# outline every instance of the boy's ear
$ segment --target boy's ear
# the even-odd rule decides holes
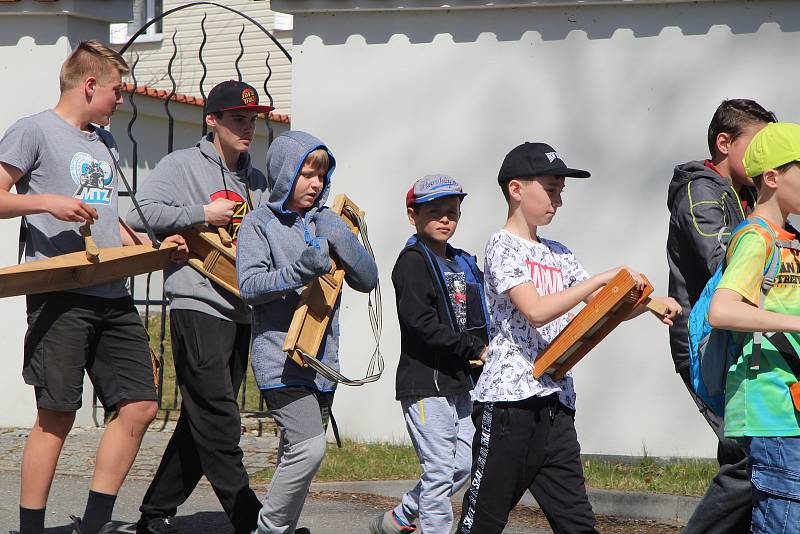
[[[715,145],[716,151],[725,156],[729,154],[730,147],[734,139],[729,133],[723,132],[718,134],[715,141]]]
[[[508,186],[509,198],[513,198],[514,200],[519,201],[521,197],[521,190],[523,186],[522,180],[512,179],[508,181]]]
[[[409,221],[412,226],[416,227],[416,213],[412,207],[407,207],[407,216]]]
[[[216,127],[217,125],[217,117],[212,113],[208,113],[210,114],[206,114],[205,119],[206,124],[210,127]]]
[[[98,79],[94,76],[88,76],[84,81],[83,85],[85,93],[89,97],[93,96],[95,89],[98,84]]]
[[[761,183],[762,187],[765,187],[773,190],[777,188],[777,184],[779,175],[778,171],[774,169],[768,169],[763,173]]]

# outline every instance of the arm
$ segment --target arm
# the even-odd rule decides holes
[[[560,292],[547,295],[540,295],[532,282],[528,282],[514,286],[508,290],[509,296],[514,305],[533,326],[540,327],[545,325],[568,312],[582,301],[589,302],[596,294],[604,286],[622,269],[627,269],[634,278],[639,289],[644,288],[644,281],[638,274],[625,267],[619,267],[591,277],[575,284]]]
[[[325,240],[320,240],[320,250],[310,246],[305,249],[298,260],[292,264],[279,269],[274,269],[270,257],[270,244],[263,232],[258,220],[254,216],[255,212],[251,212],[244,219],[239,230],[237,248],[237,259],[236,263],[239,288],[243,300],[250,305],[262,304],[279,298],[300,288],[318,276],[330,271],[332,265]]]
[[[703,270],[697,274],[709,279],[725,256],[725,245],[730,236],[732,222],[726,220],[724,209],[718,186],[707,180],[702,179],[690,182],[679,194],[674,200],[673,211],[678,223],[682,237],[690,246]],[[720,231],[724,229],[724,233],[720,237]]]
[[[314,216],[315,229],[316,235],[326,238],[339,259],[345,271],[345,279],[348,285],[359,292],[368,292],[375,288],[378,282],[378,273],[376,263],[339,215],[327,208],[322,208]]]
[[[761,296],[761,287],[764,277],[764,270],[768,255],[767,241],[756,229],[747,229],[734,236],[728,249],[728,263],[709,305],[708,318],[711,327],[744,332],[767,331],[800,332],[800,317],[786,315],[761,309],[757,304]]]
[[[136,196],[143,214],[156,233],[161,234],[178,231],[207,221],[205,206],[201,204],[193,205],[185,205],[175,200],[182,195],[177,190],[187,187],[183,178],[184,172],[181,166],[169,156],[160,161],[148,177],[142,183]],[[132,208],[126,218],[126,222],[137,231],[144,231],[145,228],[135,208]],[[232,201],[221,199],[225,203],[236,204]],[[229,221],[233,211],[232,207],[227,220]]]
[[[451,354],[458,358],[469,360],[478,360],[484,348],[484,343],[474,336],[454,331],[450,325],[441,323],[436,311],[437,297],[432,287],[420,279],[420,275],[427,272],[427,267],[423,258],[417,254],[407,252],[398,261],[392,275],[392,279],[397,296],[397,309],[400,322],[405,325],[414,338],[423,341],[426,347]]]
[[[709,309],[708,318],[712,327],[721,329],[745,332],[754,332],[758,331],[769,332],[800,332],[800,316],[790,316],[762,309],[746,301],[744,297],[734,290],[719,287],[714,293]]]
[[[527,282],[514,286],[508,290],[509,297],[514,305],[526,319],[530,323],[535,327],[540,327],[547,324],[568,312],[582,301],[586,300],[596,291],[604,286],[610,279],[606,273],[592,277],[557,293],[543,296],[539,294],[533,282]]]
[[[144,245],[152,245],[152,241],[148,238],[136,232],[120,218],[118,219],[121,239],[123,246]],[[161,243],[174,243],[178,245],[176,249],[171,254],[171,260],[176,263],[185,262],[188,258],[188,247],[183,236],[176,234],[163,239]]]
[[[123,246],[129,246],[145,244],[151,244],[151,241],[147,238],[136,232],[120,218],[118,219],[121,240]]]
[[[74,222],[84,222],[90,219],[94,220],[98,217],[96,209],[77,199],[60,195],[49,194],[31,195],[23,195],[9,192],[23,174],[22,170],[5,162],[0,162],[0,218],[5,219],[21,216],[42,213],[49,213],[60,220]]]

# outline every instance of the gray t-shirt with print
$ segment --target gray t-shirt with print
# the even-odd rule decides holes
[[[80,199],[97,210],[99,218],[92,226],[92,236],[100,248],[121,246],[118,218],[118,198],[116,170],[106,145],[118,156],[115,142],[111,134],[96,127],[92,132],[85,132],[69,124],[52,109],[19,120],[7,130],[0,141],[0,161],[20,169],[24,173],[16,185],[17,194],[56,194]],[[79,231],[80,223],[61,221],[47,213],[25,215],[27,226],[25,245],[25,261],[38,260],[84,250],[84,241]],[[106,298],[118,298],[129,294],[125,280],[111,282],[76,289],[71,292]]]

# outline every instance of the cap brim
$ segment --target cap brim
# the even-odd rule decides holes
[[[551,174],[555,176],[560,176],[578,178],[588,178],[591,176],[588,171],[568,168],[562,168],[552,172]]]
[[[459,192],[443,192],[439,193],[434,193],[418,199],[415,199],[414,204],[420,204],[424,203],[429,202],[438,198],[449,196],[458,196],[463,199],[463,197],[467,196],[467,193]]]
[[[243,106],[228,107],[222,109],[206,111],[208,113],[217,113],[227,111],[242,110],[246,110],[255,111],[259,113],[266,113],[274,110],[275,108],[271,106],[265,105],[247,105]]]

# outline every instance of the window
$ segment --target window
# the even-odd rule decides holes
[[[148,22],[160,16],[163,12],[163,0],[133,0],[133,20],[127,23],[115,24],[110,24],[110,42],[114,44],[124,44],[143,26]],[[150,42],[162,40],[163,20],[159,20],[154,24],[148,27],[145,33],[141,35],[137,38],[136,42]]]

